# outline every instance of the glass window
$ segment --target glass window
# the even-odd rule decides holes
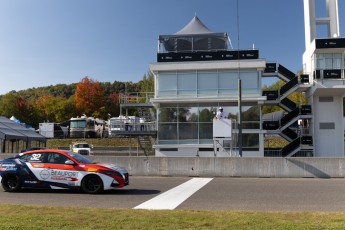
[[[259,91],[258,74],[257,72],[244,72],[240,74],[241,78],[241,84],[243,93],[258,93]]]
[[[237,93],[238,85],[238,73],[236,72],[219,72],[219,94],[233,94]]]
[[[214,107],[199,107],[199,121],[202,122],[212,122],[213,119],[216,113],[217,108],[216,106]]]
[[[157,78],[158,80],[157,88],[158,86],[157,93],[159,95],[174,95],[176,94],[177,86],[177,79],[176,74],[168,73],[160,73]]]
[[[33,153],[20,155],[19,158],[25,162],[31,162],[44,163],[46,158],[46,153],[42,152],[44,153]]]
[[[158,136],[159,140],[177,140],[177,123],[159,123],[158,128]]]
[[[198,123],[195,123],[187,122],[185,123],[179,123],[179,137],[180,143],[198,143]]]
[[[47,156],[47,163],[56,164],[65,164],[65,163],[68,159],[67,157],[61,154],[57,153],[48,153]]]
[[[160,108],[158,112],[158,118],[159,122],[177,122],[177,108]]]
[[[333,68],[336,69],[341,69],[342,67],[342,63],[343,59],[342,54],[334,54]]]
[[[178,95],[196,95],[197,83],[197,77],[195,72],[187,72],[183,73],[178,73],[178,87],[177,85],[178,91]]]
[[[213,123],[199,123],[199,135],[200,143],[205,143],[205,141],[203,140],[207,139],[211,141],[213,138]]]
[[[242,145],[244,150],[251,151],[249,150],[255,151],[259,150],[259,134],[242,134]]]
[[[198,107],[181,107],[183,108],[179,108],[178,111],[179,116],[178,119],[179,122],[198,122]]]
[[[332,69],[333,67],[333,59],[332,54],[326,54],[324,55],[325,59],[325,68],[328,69]]]
[[[179,72],[177,73],[178,77],[178,89],[181,90],[188,90],[190,89],[195,90],[196,88],[196,72]]]
[[[70,123],[70,128],[85,128],[86,126],[86,121],[84,120],[72,120]]]
[[[217,73],[207,72],[198,72],[198,93],[207,95],[208,94],[217,94],[218,90],[218,77]]]

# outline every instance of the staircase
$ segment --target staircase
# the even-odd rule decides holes
[[[287,98],[290,94],[296,91],[299,87],[298,77],[282,65],[275,63],[267,63],[263,76],[275,76],[286,82],[279,90],[263,91],[263,96],[267,97],[266,105],[277,105],[286,111],[286,115],[277,121],[264,121],[263,125],[263,129],[270,130],[268,133],[276,133],[278,134],[290,142],[290,143],[280,150],[283,157],[295,156],[294,155],[306,146],[310,149],[312,145],[312,136],[302,136],[298,130],[296,125],[299,119],[311,119],[311,105],[303,105],[299,107],[292,101]],[[306,83],[307,76],[303,74],[303,79],[300,83]],[[291,128],[295,126],[297,128]]]
[[[152,137],[148,136],[138,136],[138,142],[140,147],[144,152],[145,156],[155,155],[155,152],[153,148],[152,149],[153,141],[154,141]]]

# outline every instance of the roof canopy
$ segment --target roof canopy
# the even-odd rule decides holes
[[[196,15],[186,26],[179,31],[172,35],[159,35],[159,40],[161,45],[162,43],[166,52],[190,52],[207,51],[228,50],[228,36],[226,32],[220,33],[215,33],[208,29],[201,21]]]
[[[20,124],[16,123],[5,117],[1,116],[0,117],[0,139],[5,140],[14,140],[33,141],[37,141],[46,142],[46,138],[30,129],[26,128]]]

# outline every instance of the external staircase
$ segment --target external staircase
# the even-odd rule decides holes
[[[266,105],[278,105],[285,111],[285,115],[281,119],[273,121],[263,121],[263,129],[266,129],[269,134],[278,134],[287,140],[289,143],[280,150],[281,156],[286,157],[294,156],[297,153],[302,150],[313,151],[313,141],[312,136],[306,135],[299,130],[298,125],[298,120],[312,119],[312,111],[310,105],[306,105],[298,106],[287,97],[292,93],[299,89],[301,83],[307,83],[309,79],[308,75],[295,76],[295,74],[283,66],[277,63],[267,63],[266,68],[263,74],[263,77],[268,76],[277,77],[286,83],[278,90],[263,91],[263,96],[267,97]]]

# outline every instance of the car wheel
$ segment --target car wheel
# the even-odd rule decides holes
[[[100,177],[96,176],[90,176],[86,178],[82,181],[82,189],[85,193],[94,194],[101,192],[103,189],[103,183]]]
[[[16,192],[20,190],[21,188],[21,182],[19,176],[15,174],[9,174],[4,176],[3,175],[2,182],[2,187],[3,187],[5,191],[10,192]]]

